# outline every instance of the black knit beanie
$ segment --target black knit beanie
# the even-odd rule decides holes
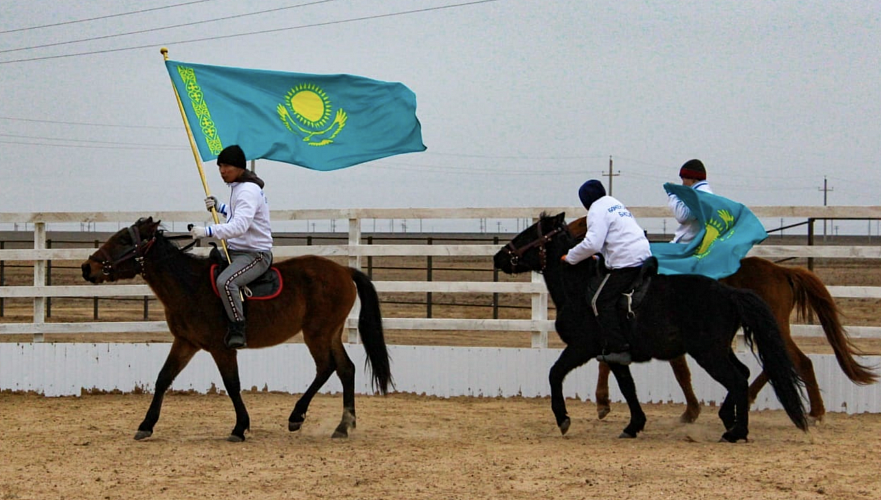
[[[683,164],[679,173],[680,178],[685,178],[699,180],[706,180],[706,170],[702,162],[697,159],[692,159]]]
[[[223,149],[217,158],[217,164],[224,164],[244,169],[246,169],[246,159],[243,150],[237,145],[232,145]]]
[[[579,197],[583,205],[586,209],[590,209],[590,206],[597,200],[606,195],[605,189],[600,181],[592,179],[584,183],[579,190]]]

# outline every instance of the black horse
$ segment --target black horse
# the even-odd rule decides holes
[[[802,383],[786,351],[774,316],[765,302],[752,292],[733,288],[706,277],[694,275],[652,276],[647,293],[636,311],[635,327],[630,331],[633,360],[643,363],[652,359],[670,360],[687,353],[729,392],[718,413],[726,428],[721,440],[732,442],[748,439],[748,369],[733,353],[732,342],[740,326],[748,343],[753,346],[778,398],[792,421],[800,429],[807,431],[807,421],[799,388]],[[588,277],[598,272],[598,262],[591,258],[574,266],[561,262],[561,257],[578,242],[568,231],[563,212],[553,217],[543,213],[538,221],[518,235],[494,256],[495,267],[510,274],[532,271],[543,273],[548,290],[557,308],[556,331],[567,345],[549,372],[553,413],[560,429],[564,435],[570,426],[562,390],[563,380],[568,373],[601,353],[601,344],[597,335],[599,325],[590,310],[587,288]],[[628,366],[610,365],[631,412],[631,420],[619,437],[633,438],[644,429],[646,418],[637,398],[635,384]]]

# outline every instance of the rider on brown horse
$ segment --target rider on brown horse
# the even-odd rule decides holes
[[[205,200],[206,209],[215,210],[226,217],[226,222],[205,227],[196,226],[191,229],[192,238],[213,237],[228,241],[230,264],[217,276],[216,283],[229,322],[225,342],[228,347],[233,349],[246,347],[246,327],[242,297],[240,289],[266,272],[272,263],[272,240],[268,202],[263,192],[264,182],[254,174],[246,169],[246,159],[243,150],[236,144],[223,149],[216,160],[220,174],[231,190],[229,205],[221,203],[213,196],[208,196]]]

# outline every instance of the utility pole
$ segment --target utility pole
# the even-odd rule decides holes
[[[608,174],[602,174],[608,177],[608,194],[611,196],[613,192],[612,188],[613,186],[613,177],[620,175],[620,169],[617,173],[613,173],[613,162],[611,154],[609,160],[609,169]]]
[[[823,187],[817,189],[823,192],[823,207],[827,206],[827,196],[829,191],[834,191],[833,188],[828,187],[827,180],[826,176],[824,176],[824,180]],[[824,241],[826,240],[827,228],[827,224],[828,220],[824,217],[824,231],[823,233],[824,237]]]

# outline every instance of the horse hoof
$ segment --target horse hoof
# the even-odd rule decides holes
[[[697,419],[698,417],[696,415],[692,415],[686,412],[681,415],[679,421],[680,419],[680,423],[689,424],[694,423]]]
[[[134,439],[137,440],[142,440],[148,438],[152,436],[152,431],[144,431],[140,430],[135,434]]]
[[[245,441],[245,440],[244,436],[238,436],[234,434],[232,434],[228,436],[226,440],[229,442],[233,442],[236,443]]]
[[[603,419],[610,413],[610,408],[606,407],[598,407],[597,410],[598,415],[598,419],[602,420]]]
[[[620,440],[621,439],[635,439],[637,435],[633,435],[625,431],[618,436]]]
[[[568,431],[570,427],[571,423],[571,420],[567,417],[559,424],[559,428],[561,432],[562,435],[565,435]]]
[[[719,441],[720,442],[736,443],[741,440],[745,442],[749,442],[748,437],[738,437],[734,435],[729,432],[725,432],[722,436]]]
[[[303,422],[295,422],[289,421],[289,425],[288,427],[290,432],[294,432],[300,430],[302,426]]]
[[[337,430],[332,434],[332,439],[341,439],[348,438],[348,433],[345,431]]]

